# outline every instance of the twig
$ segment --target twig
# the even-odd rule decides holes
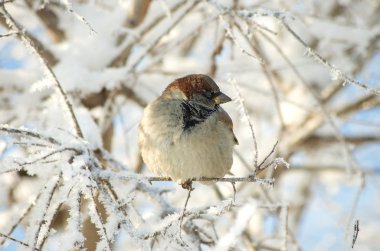
[[[349,148],[345,139],[340,132],[331,115],[320,99],[318,94],[302,76],[291,61],[285,54],[281,48],[267,35],[265,33],[261,32],[263,36],[277,51],[289,66],[301,83],[309,92],[317,103],[321,110],[325,120],[331,126],[338,141],[341,143],[343,155],[345,156],[347,163],[347,169],[350,173],[355,168],[354,161],[351,156]]]
[[[24,242],[16,239],[12,237],[7,235],[0,232],[0,236],[2,236],[6,239],[12,240],[13,241],[26,247],[29,247],[30,249],[31,246]],[[31,249],[34,250],[40,251],[40,249],[36,248]]]
[[[188,182],[184,183],[183,188],[187,189],[188,191],[188,192],[184,207],[181,214],[179,227],[180,227],[179,233],[181,241],[182,239],[182,224],[185,214],[189,199],[190,199],[191,193],[194,189],[192,187],[192,181],[186,181]]]
[[[260,45],[253,35],[252,38],[256,44],[256,46],[251,42],[245,34],[244,38],[245,38],[247,42],[255,52],[258,55],[262,58],[263,62],[264,63],[260,64],[261,69],[265,76],[270,86],[273,97],[275,103],[276,111],[278,115],[281,126],[281,130],[284,130],[286,126],[283,114],[280,103],[279,91],[274,81],[273,70],[270,70],[267,62],[269,61],[262,51],[264,51],[260,48],[256,48]],[[239,31],[243,34],[243,32],[239,24],[235,22],[235,24]]]
[[[238,101],[243,111],[243,115],[247,120],[250,130],[254,145],[254,152],[255,150],[254,159],[254,163],[255,171],[254,175],[255,177],[257,170],[258,172],[258,155],[259,155],[258,151],[258,147],[256,138],[252,123],[243,99],[239,90],[239,88],[237,84],[235,79],[230,79],[230,81],[229,81],[235,90],[235,91],[237,95]]]
[[[78,20],[82,22],[86,25],[88,26],[88,27],[91,31],[92,32],[96,34],[97,34],[97,33],[90,24],[84,17],[80,15],[72,8],[72,4],[68,1],[67,0],[65,4],[64,2],[66,1],[62,1],[67,10],[68,11],[74,15]]]
[[[360,195],[362,194],[365,184],[365,177],[363,173],[361,172],[359,172],[359,187],[355,195],[350,212],[349,216],[348,217],[346,226],[345,230],[346,232],[345,237],[347,237],[349,232],[350,225],[354,217],[359,201]]]
[[[260,65],[261,69],[269,83],[274,100],[276,106],[276,110],[281,124],[281,129],[285,129],[285,123],[280,104],[280,100],[277,87],[276,86],[273,79],[272,74],[273,76],[272,71],[269,70],[267,61],[268,61],[265,56],[251,41],[248,37],[243,31],[240,25],[234,19],[234,24],[235,26],[242,35],[245,40],[250,47],[252,51],[254,51],[256,55],[260,58]],[[259,43],[255,40],[256,44],[259,45]]]
[[[233,34],[232,29],[229,23],[225,20],[224,19],[223,15],[220,15],[220,19],[222,20],[224,24],[224,28],[226,32],[226,35],[231,38],[234,44],[240,49],[241,53],[245,54],[256,61],[260,64],[264,63],[263,62],[262,58],[249,52],[245,49],[243,47],[237,39],[235,35]],[[255,50],[254,52],[256,53]]]
[[[230,182],[228,183],[235,182],[252,182],[263,183],[272,185],[275,181],[272,179],[262,179],[258,178],[253,175],[248,175],[250,176],[242,177],[230,177],[214,178],[204,177],[191,179],[192,182],[197,181],[203,182],[207,181],[222,182]],[[146,179],[150,182],[155,181],[174,181],[169,177],[147,177]]]
[[[273,147],[269,154],[268,154],[258,166],[259,171],[264,170],[264,167],[262,170],[261,167],[266,161],[275,151],[276,148],[278,144],[278,142],[277,140]]]
[[[157,46],[158,42],[172,30],[189,12],[195,8],[200,1],[198,0],[194,0],[192,3],[185,7],[183,11],[162,33],[154,39],[153,40],[148,47],[144,49],[144,51],[131,65],[126,72],[130,73],[134,70],[136,69],[136,68],[146,56],[147,55]]]
[[[147,34],[151,31],[157,26],[161,24],[161,22],[168,16],[164,13],[153,20],[138,34],[137,38],[133,39],[125,46],[121,46],[122,50],[114,57],[108,65],[108,67],[112,67],[124,65],[127,61],[134,45],[139,44],[141,44],[141,39]],[[171,8],[170,11],[172,13],[176,12],[179,8],[186,4],[187,0],[183,0],[183,1],[175,3]],[[124,41],[126,36],[121,36],[119,39],[122,41],[120,42]],[[134,36],[134,33],[129,35]]]
[[[17,35],[20,33],[16,32],[11,32],[4,34],[0,34],[0,38],[9,37],[10,36]]]
[[[236,189],[235,182],[231,182],[231,184],[233,188],[233,193],[234,191],[233,196],[233,202],[237,201],[236,200],[236,194],[237,190]]]
[[[69,188],[64,187],[60,189],[61,191],[56,192],[58,193],[60,192],[64,194],[58,194],[58,196],[55,196],[60,199],[59,203],[54,206],[52,210],[50,210],[54,213],[45,219],[45,215],[43,218],[44,218],[44,223],[47,228],[46,232],[42,235],[42,239],[39,244],[37,248],[42,249],[43,249],[44,245],[46,241],[49,236],[49,234],[52,229],[53,224],[61,208],[65,201],[69,196],[73,188],[75,187],[76,183],[72,181],[71,185],[69,182],[68,186]]]
[[[58,177],[50,191],[47,192],[48,196],[47,201],[43,208],[42,207],[43,213],[43,214],[39,220],[37,231],[35,232],[34,237],[33,246],[32,244],[33,249],[38,249],[37,245],[38,246],[39,245],[38,241],[39,239],[42,226],[45,224],[45,217],[50,206],[52,199],[53,196],[55,192],[58,187],[59,183],[61,180],[62,176],[62,172],[61,171]]]
[[[28,129],[22,128],[13,128],[6,125],[0,125],[0,131],[7,132],[5,133],[15,134],[21,136],[26,136],[35,138],[46,141],[53,144],[57,145],[61,145],[61,143],[55,139],[51,137],[47,137],[39,133],[32,131]]]
[[[92,214],[91,220],[99,231],[100,238],[104,238],[107,244],[107,250],[112,250],[112,244],[110,239],[108,238],[106,229],[104,224],[98,207],[96,203],[94,187],[89,187],[90,200],[91,200],[89,204],[89,210],[94,212]]]
[[[187,43],[187,40],[193,40],[198,38],[201,34],[203,29],[208,28],[211,22],[217,20],[218,16],[216,15],[208,18],[202,21],[202,23],[193,29],[183,36],[179,38],[175,41],[170,43],[164,48],[164,46],[162,46],[156,49],[161,53],[157,53],[157,55],[152,56],[152,57],[149,63],[145,63],[143,68],[139,69],[139,73],[145,73],[152,69],[152,65],[153,67],[158,62],[163,60],[167,54],[179,47],[182,46]],[[178,75],[178,73],[176,73],[172,75]],[[188,51],[191,48],[187,48]],[[192,45],[194,45],[194,41]],[[209,75],[212,76],[212,74]],[[191,46],[190,44],[189,47]]]
[[[227,13],[231,15],[236,15],[247,20],[251,20],[255,16],[269,16],[277,19],[288,31],[307,51],[309,55],[318,62],[327,67],[334,75],[334,77],[343,81],[343,84],[350,83],[355,85],[375,95],[380,96],[380,91],[369,87],[362,83],[353,79],[340,71],[339,69],[335,67],[315,51],[292,29],[289,26],[285,21],[285,15],[281,12],[262,9],[259,9],[256,11],[247,12],[246,10],[240,11],[236,11],[221,4],[215,1],[209,1],[214,7],[218,9],[221,15]]]
[[[57,149],[50,152],[44,155],[43,156],[31,161],[27,162],[22,162],[22,163],[15,161],[15,163],[21,166],[30,165],[34,164],[38,162],[46,159],[56,154],[58,154],[67,151],[72,151],[78,155],[82,152],[77,149],[69,147],[64,147],[66,148]]]
[[[217,29],[216,28],[215,41],[216,39],[215,43],[214,48],[211,54],[211,65],[209,71],[209,75],[213,78],[214,78],[217,71],[217,67],[218,67],[216,60],[217,58],[223,50],[224,44],[226,37],[227,36],[223,35],[218,39]]]
[[[279,20],[283,27],[285,27],[288,32],[306,49],[308,54],[315,60],[323,65],[328,68],[333,75],[334,78],[338,79],[343,81],[343,86],[345,83],[349,83],[357,86],[375,95],[380,96],[380,91],[369,87],[366,85],[357,81],[343,73],[343,72],[334,66],[325,59],[314,50],[284,21],[285,17],[281,15],[274,15],[275,18]]]
[[[44,192],[44,188],[40,190],[38,194],[24,211],[18,219],[11,227],[7,234],[7,235],[11,235],[14,230],[23,220],[30,212],[36,204],[36,203],[39,199],[43,193]],[[6,239],[4,239],[0,241],[0,246],[4,244],[5,240]],[[45,186],[46,188],[46,185]]]
[[[38,48],[23,27],[16,22],[6,9],[4,4],[0,4],[3,13],[1,14],[5,17],[7,25],[11,29],[15,29],[20,35],[21,40],[24,42],[26,47],[38,58],[42,65],[45,71],[45,73],[53,83],[61,96],[70,115],[71,120],[74,124],[74,128],[76,133],[79,137],[83,138],[83,134],[80,128],[79,123],[76,117],[72,106],[70,102],[66,93],[59,82],[55,74],[44,57],[43,58]]]
[[[281,251],[287,251],[288,249],[288,214],[288,205],[281,207],[281,214],[283,222],[283,240],[282,244]]]
[[[352,247],[353,249],[356,242],[358,236],[359,230],[359,220],[356,220],[354,227],[354,230],[352,242]]]
[[[203,208],[197,209],[186,210],[185,215],[191,217],[189,220],[194,219],[200,219],[202,215],[210,215],[210,213],[214,214],[215,215],[219,215],[225,212],[230,210],[231,207],[236,206],[230,202],[224,201],[223,201],[217,205],[208,206]],[[174,223],[181,219],[181,214],[175,213],[174,215],[170,215],[166,217],[171,220],[166,220],[162,222],[163,224],[157,229],[149,233],[146,233],[146,231],[138,233],[141,237],[143,239],[147,239],[155,237],[162,234],[162,233],[167,231],[168,228],[172,227]]]

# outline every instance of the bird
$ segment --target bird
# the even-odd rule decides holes
[[[220,105],[231,101],[230,97],[220,91],[219,87],[211,77],[203,74],[192,74],[176,79],[170,83],[158,98],[145,107],[138,130],[138,142],[142,158],[150,172],[163,177],[168,177],[182,185],[194,179],[205,178],[220,178],[225,176],[230,170],[233,163],[233,147],[239,143],[233,131],[233,123],[231,118]]]

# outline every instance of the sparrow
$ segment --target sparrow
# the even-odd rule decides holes
[[[195,178],[221,178],[230,171],[233,161],[233,148],[238,142],[233,132],[233,124],[231,118],[220,105],[232,100],[228,96],[221,92],[218,86],[209,76],[201,74],[192,74],[174,80],[156,100],[146,106],[138,130],[138,142],[143,160],[150,171],[156,175],[169,177],[173,180],[183,184]]]

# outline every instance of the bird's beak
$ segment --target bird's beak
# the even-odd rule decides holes
[[[220,94],[213,98],[214,103],[217,104],[221,104],[226,103],[232,100],[232,99],[223,93],[220,93]]]

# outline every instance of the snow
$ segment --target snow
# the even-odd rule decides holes
[[[236,219],[230,229],[223,238],[219,240],[219,241],[216,245],[213,250],[218,250],[222,251],[225,250],[229,250],[234,247],[238,241],[237,237],[238,238],[245,229],[249,223],[252,216],[255,212],[257,207],[255,202],[253,202],[245,205],[241,208],[238,210]]]
[[[152,1],[145,20],[135,29],[124,27],[129,1],[35,1],[31,9],[23,2],[5,4],[7,10],[20,26],[20,31],[30,33],[42,43],[37,49],[24,36],[23,42],[15,36],[0,37],[0,204],[0,233],[6,233],[26,211],[26,216],[11,236],[32,246],[38,246],[47,238],[42,250],[84,249],[86,236],[82,223],[89,218],[100,238],[96,250],[152,250],[221,250],[271,247],[284,250],[299,246],[305,250],[329,249],[340,250],[352,242],[342,234],[352,212],[362,226],[356,249],[371,250],[378,246],[378,240],[374,237],[379,230],[378,193],[378,118],[379,56],[376,50],[376,39],[380,33],[377,1],[264,1],[259,4],[241,0],[235,7],[233,1],[201,1],[192,9],[193,1],[167,0]],[[182,216],[187,192],[173,182],[148,182],[150,174],[140,159],[137,141],[137,129],[144,105],[157,98],[168,84],[178,77],[192,73],[211,74],[211,69],[215,69],[214,79],[224,93],[234,97],[234,101],[223,106],[231,117],[239,144],[235,149],[231,178],[247,177],[254,182],[235,182],[236,194],[228,182],[207,186],[194,182],[190,200]],[[63,41],[55,42],[43,18],[36,14],[42,2],[64,33]],[[53,228],[49,225],[60,206],[69,213],[65,223]],[[255,167],[270,153],[276,140],[278,145],[265,163],[270,167],[254,176]],[[358,168],[349,176],[345,175],[343,153]],[[88,107],[83,101],[94,94],[100,100],[96,107]],[[47,64],[40,56],[43,51],[50,52],[58,61]],[[266,216],[274,218],[273,231],[265,231]],[[75,134],[73,116],[78,120],[84,138]],[[63,89],[74,111],[71,115],[59,87]],[[1,27],[0,34],[14,33],[18,28]],[[119,64],[111,63],[123,52],[125,57]],[[105,149],[103,139],[112,140],[109,149]],[[283,114],[284,126],[280,122],[278,110]],[[340,136],[347,138],[346,146],[339,140]],[[268,70],[266,74],[261,70],[263,62]],[[358,190],[359,196],[358,204],[353,203]],[[249,239],[243,240],[243,232],[249,233]],[[331,131],[331,118],[335,126]],[[221,40],[221,48],[215,48]]]

